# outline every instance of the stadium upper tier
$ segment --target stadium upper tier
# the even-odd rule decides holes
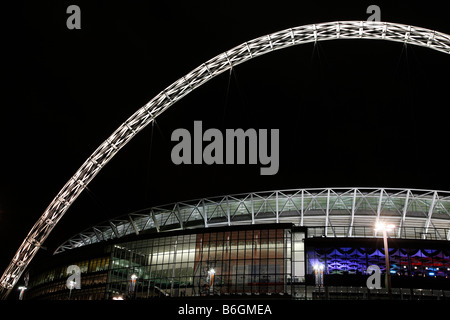
[[[378,221],[396,225],[395,230],[388,236],[399,238],[450,240],[450,192],[429,190],[407,189],[363,188],[324,188],[322,189],[303,189],[268,191],[208,198],[175,203],[142,210],[124,215],[89,228],[67,240],[56,249],[55,253],[132,234],[138,235],[143,232],[161,232],[185,229],[251,224],[274,223],[291,223],[298,226],[313,227],[307,236],[346,237],[378,237],[383,235],[374,231],[374,226]]]

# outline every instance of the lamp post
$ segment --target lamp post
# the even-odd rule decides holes
[[[136,297],[136,281],[138,277],[136,274],[132,274],[131,277],[131,281],[130,292],[133,299]]]
[[[208,281],[209,293],[213,294],[214,290],[214,281],[215,271],[212,267],[208,272]]]
[[[75,288],[76,282],[72,280],[71,279],[68,283],[69,293],[69,301],[71,298],[71,291]]]
[[[324,287],[324,280],[323,275],[324,269],[324,265],[320,263],[318,263],[313,266],[313,268],[315,276],[315,285],[317,289],[318,287],[319,297],[320,298],[321,296],[321,288]],[[325,288],[325,294],[327,297],[327,292]]]
[[[377,223],[375,227],[375,231],[381,231],[383,232],[383,236],[385,255],[385,262],[386,268],[385,281],[385,285],[387,289],[389,299],[393,298],[392,297],[391,282],[390,270],[389,251],[387,236],[387,232],[392,231],[395,227],[396,226],[391,224],[387,225],[384,223],[380,222],[378,223]]]

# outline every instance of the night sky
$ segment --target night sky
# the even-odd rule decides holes
[[[94,224],[113,217],[156,205],[211,196],[278,189],[322,187],[384,187],[450,190],[448,163],[448,76],[450,72],[450,56],[433,50],[386,41],[364,40],[338,40],[296,46],[259,57],[226,72],[194,91],[157,118],[156,124],[143,130],[108,164],[70,208],[44,244],[50,252],[72,235]],[[96,148],[125,120],[167,86],[212,57],[248,40],[287,28],[306,24],[342,20],[367,20],[366,8],[373,3],[381,7],[381,21],[404,23],[450,33],[449,11],[432,1],[333,1],[272,1],[181,1],[68,1],[25,1],[3,11],[2,52],[7,55],[2,61],[2,103],[0,109],[0,268],[2,273],[32,226],[62,187]],[[192,132],[194,120],[202,120],[204,128],[260,128],[280,130],[280,169],[274,177],[259,175],[260,165],[174,165],[171,161],[171,133],[178,128],[185,128]],[[68,30],[66,9],[72,3],[81,7],[81,30]]]

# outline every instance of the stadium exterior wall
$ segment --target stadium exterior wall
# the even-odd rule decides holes
[[[218,297],[223,298],[260,298],[311,299],[381,299],[387,296],[386,289],[370,290],[366,287],[367,266],[376,264],[385,275],[383,243],[381,238],[316,237],[316,228],[297,227],[291,224],[265,224],[203,229],[181,230],[163,233],[151,233],[135,235],[82,247],[36,261],[31,267],[29,288],[25,294],[25,299],[76,300],[190,298]],[[448,299],[450,295],[450,248],[447,241],[440,240],[406,239],[391,238],[390,243],[390,255],[394,299]],[[69,276],[66,271],[68,266],[75,264],[81,268],[81,289],[70,291],[65,284]],[[314,268],[318,265],[324,265],[322,283],[318,285]],[[137,278],[133,285],[133,274]]]
[[[29,288],[25,295],[25,299],[143,299],[217,296],[222,297],[279,297],[297,299],[327,299],[346,298],[373,299],[386,297],[386,288],[369,290],[366,285],[368,266],[377,265],[385,275],[383,237],[373,229],[376,222],[394,223],[397,227],[389,235],[389,253],[394,297],[400,299],[446,299],[450,297],[450,244],[448,236],[450,201],[446,192],[421,190],[372,188],[362,189],[351,188],[347,189],[302,189],[286,191],[274,191],[221,197],[184,202],[145,210],[114,219],[88,229],[65,242],[53,254],[31,264]],[[81,290],[69,290],[66,285],[68,266],[75,264],[81,268]],[[318,277],[317,266],[321,266],[322,274]]]

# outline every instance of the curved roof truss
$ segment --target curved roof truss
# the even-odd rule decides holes
[[[371,188],[326,188],[322,189],[308,189],[280,190],[207,198],[175,203],[146,209],[109,220],[89,228],[67,240],[56,249],[55,254],[79,247],[143,232],[160,232],[184,229],[251,224],[276,223],[292,223],[299,226],[314,227],[319,236],[340,237],[372,237],[378,235],[372,230],[378,221],[396,225],[395,233],[389,235],[392,237],[410,239],[427,239],[450,240],[450,192],[427,190]]]

